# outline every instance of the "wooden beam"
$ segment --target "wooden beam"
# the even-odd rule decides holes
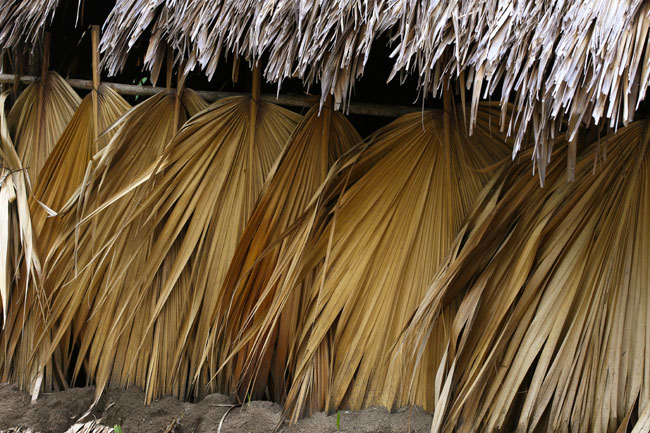
[[[370,116],[395,118],[408,113],[421,111],[421,106],[405,106],[363,103],[350,103],[349,114],[366,115]],[[294,94],[281,94],[277,96],[273,94],[262,94],[260,100],[290,107],[310,107],[318,100],[313,96]],[[123,95],[151,96],[165,90],[165,87],[144,86],[118,83],[102,82],[102,84],[112,88],[117,92]],[[208,101],[213,101],[232,96],[250,96],[250,93],[242,92],[199,91],[195,92]],[[67,83],[74,88],[86,90],[93,90],[93,80],[71,79],[66,79]],[[13,83],[15,78],[14,74],[0,74],[0,83]],[[20,76],[20,82],[29,84],[40,78],[35,76]]]

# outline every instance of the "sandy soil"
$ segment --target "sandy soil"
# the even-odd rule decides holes
[[[219,424],[223,420],[221,432],[244,433],[271,432],[281,420],[281,409],[279,405],[264,401],[254,401],[243,406],[231,409],[232,403],[227,396],[214,394],[195,404],[182,402],[168,396],[144,407],[144,394],[139,389],[114,390],[105,395],[91,413],[80,422],[80,417],[86,413],[94,397],[94,388],[78,388],[56,393],[42,395],[35,404],[31,404],[29,395],[10,385],[0,384],[0,432],[30,432],[53,433],[78,431],[81,424],[91,422],[110,427],[120,425],[124,433],[199,433],[218,432]],[[359,412],[341,411],[340,422],[340,432],[429,432],[432,416],[416,408],[402,410],[390,415],[385,409],[372,408]],[[277,431],[287,433],[336,432],[336,414],[329,416],[320,412],[293,425],[282,423]],[[102,431],[99,427],[93,431]]]

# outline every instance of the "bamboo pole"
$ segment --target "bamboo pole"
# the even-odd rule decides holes
[[[38,141],[36,145],[42,146],[44,133],[42,126],[42,120],[45,113],[45,100],[44,102],[45,89],[47,82],[51,44],[51,32],[46,32],[44,36],[42,65],[41,74],[41,85],[39,90],[37,130],[35,135]],[[31,179],[31,181],[35,183],[37,179]]]
[[[99,41],[100,29],[98,25],[93,25],[91,28],[92,64],[92,74],[93,82],[92,97],[93,119],[93,136],[96,141],[99,133],[98,121],[99,123],[98,114],[98,90],[100,83],[99,60]]]
[[[329,132],[330,128],[332,111],[333,99],[331,94],[328,94],[324,105],[321,114],[323,117],[323,126],[321,138],[321,144],[320,148],[322,153],[321,158],[322,165],[321,166],[321,175],[322,179],[325,179],[329,170],[328,157],[328,152]]]
[[[181,62],[178,69],[177,88],[175,101],[174,112],[174,132],[176,132],[181,125],[179,125],[180,114],[181,100],[183,94],[186,76],[184,72],[184,66]]]
[[[451,89],[443,87],[443,121],[444,129],[443,133],[445,145],[449,146],[451,139],[451,113],[453,109],[451,97]]]
[[[239,76],[240,58],[236,55],[233,62],[232,75],[232,81],[235,85],[238,81]]]
[[[173,67],[173,51],[171,47],[167,47],[166,66],[166,86],[167,90],[170,90],[172,85]]]
[[[252,82],[250,112],[249,148],[249,152],[253,153],[257,121],[258,106],[261,98],[261,71],[258,63],[256,63],[252,71]],[[248,166],[251,171],[253,166]],[[252,162],[252,159],[248,160]]]
[[[41,74],[41,79],[45,82],[47,75],[49,68],[50,53],[51,45],[51,32],[46,32],[44,36],[43,49],[43,54]]]
[[[47,75],[49,67],[50,52],[51,46],[51,32],[46,32],[44,36],[43,47],[43,53],[41,75],[41,85],[39,90],[38,113],[38,118],[36,135],[38,142],[36,143],[38,146],[42,146],[44,132],[42,126],[43,121],[42,121],[45,111],[45,105],[44,98],[45,88],[47,81]],[[35,404],[40,394],[42,385],[44,378],[44,370],[40,369],[37,375],[32,382],[30,392],[31,396],[31,404]],[[51,362],[47,362],[47,369],[51,368]],[[31,183],[36,184],[37,179],[31,179]]]
[[[422,107],[414,105],[409,106],[363,103],[351,103],[349,113],[353,114],[393,118],[410,113],[420,111]],[[260,100],[290,107],[301,107],[308,108],[314,104],[314,96],[295,94],[261,94]],[[125,95],[151,96],[165,90],[165,87],[147,86],[107,82],[103,82],[102,85],[110,87],[120,94]],[[250,96],[249,92],[229,92],[200,90],[195,92],[208,101],[213,101],[233,96]],[[65,81],[73,88],[85,90],[92,90],[93,84],[91,80],[69,78]],[[0,83],[13,83],[16,76],[12,74],[0,74]],[[22,83],[29,84],[35,81],[40,77],[26,75],[18,77]]]

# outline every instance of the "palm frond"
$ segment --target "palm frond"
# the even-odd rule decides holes
[[[50,209],[61,209],[84,179],[87,163],[97,151],[97,147],[105,145],[110,135],[109,133],[100,140],[95,138],[92,99],[92,94],[88,94],[81,103],[44,165],[39,177],[39,181],[29,199],[29,211],[40,257],[47,257],[50,247],[58,235],[63,218],[52,218]],[[34,352],[43,352],[46,346],[43,340],[35,345],[38,336],[43,334],[48,317],[37,304],[33,294],[42,291],[46,312],[49,307],[50,291],[48,287],[39,287],[42,283],[40,279],[31,279],[32,287],[25,288],[18,285],[12,285],[13,310],[7,325],[7,335],[11,335],[9,346],[13,355],[7,358],[6,369],[14,371],[20,377],[19,382],[26,388],[39,375],[33,366],[25,366],[26,362]],[[127,111],[129,106],[119,95],[109,88],[103,86],[98,89],[98,120],[97,125],[103,129],[107,128]],[[70,351],[70,347],[63,347],[54,357],[57,366],[65,364],[64,358]],[[50,389],[54,387],[52,375],[48,373],[45,377],[44,389]],[[60,370],[57,380],[59,384],[66,383],[64,369]],[[36,389],[29,390],[37,393]]]
[[[7,118],[10,135],[13,139],[17,153],[21,159],[23,166],[27,169],[32,185],[37,183],[39,174],[47,159],[80,103],[81,99],[60,75],[53,71],[49,71],[46,76],[45,81],[39,80],[33,83],[24,90],[10,111]]]
[[[92,100],[92,93],[88,94],[82,101],[43,167],[37,184],[34,188],[30,209],[34,226],[39,242],[42,257],[48,256],[50,246],[58,234],[56,227],[62,218],[50,218],[44,206],[55,211],[61,210],[84,180],[88,163],[97,152],[105,147],[116,130],[113,124],[125,114],[131,107],[122,97],[109,87],[103,85],[98,88],[97,95],[98,102],[97,119],[98,133],[112,127],[112,129],[99,138],[95,137]]]
[[[24,310],[20,307],[26,303],[37,304],[38,314],[45,314],[46,306],[45,297],[40,288],[41,268],[30,214],[28,201],[30,186],[29,178],[14,148],[8,129],[4,109],[4,104],[10,92],[5,92],[0,97],[0,298],[2,302],[3,321],[0,336],[0,380],[4,382],[11,381],[25,387],[32,385],[25,378],[23,374],[27,360],[24,355],[14,364],[12,360],[17,350],[18,340],[23,329],[32,336],[34,330],[24,323]]]
[[[476,205],[475,212],[458,240],[458,254],[452,255],[428,291],[406,334],[416,345],[405,345],[407,352],[429,343],[429,330],[439,319],[439,311],[457,295],[462,298],[444,361],[440,363],[435,389],[439,397],[432,431],[585,431],[602,432],[625,431],[637,422],[646,423],[650,384],[647,370],[649,289],[650,246],[650,122],[645,118],[589,146],[577,161],[575,182],[566,183],[562,161],[554,155],[547,174],[547,186],[541,190],[531,179],[526,167],[511,167],[495,177],[492,188]],[[567,154],[567,145],[560,136],[554,147],[558,153]]]
[[[158,161],[132,170],[131,185],[121,182],[119,176],[123,171],[107,174],[103,179],[103,189],[108,185],[113,194],[98,192],[100,203],[111,203],[101,212],[89,219],[89,224],[101,227],[78,251],[84,262],[96,257],[82,274],[62,294],[62,303],[55,304],[55,314],[74,318],[72,329],[83,326],[80,336],[80,356],[75,371],[86,365],[88,376],[96,381],[98,396],[107,385],[121,386],[136,385],[145,388],[147,401],[164,394],[187,395],[191,381],[188,372],[198,370],[195,343],[203,350],[209,329],[207,325],[219,299],[218,291],[244,226],[257,200],[267,175],[301,116],[271,104],[254,102],[248,96],[221,100],[188,121],[166,148]],[[115,202],[113,195],[123,190],[131,195]],[[106,152],[99,163],[108,158]],[[159,118],[151,116],[154,124]]]
[[[136,179],[139,174],[154,164],[181,124],[190,116],[208,105],[191,90],[185,89],[178,99],[175,91],[169,90],[152,97],[127,112],[113,123],[116,129],[101,135],[98,148],[112,134],[109,142],[93,156],[80,184],[59,213],[56,232],[49,238],[48,253],[44,265],[44,285],[51,299],[51,309],[39,338],[41,350],[35,354],[32,362],[35,368],[43,369],[54,360],[56,366],[66,380],[74,383],[81,369],[91,378],[95,370],[89,370],[86,357],[89,346],[83,346],[84,335],[93,333],[98,325],[108,326],[104,318],[91,315],[91,307],[96,300],[95,295],[110,259],[103,256],[101,246],[125,241],[116,237],[116,233],[138,208],[137,191],[126,194],[112,206],[113,212],[103,212],[102,204]],[[93,128],[91,121],[87,128]]]
[[[293,233],[253,310],[264,311],[252,323],[236,350],[250,344],[254,362],[247,366],[253,372],[260,370],[266,361],[257,354],[265,352],[274,341],[272,332],[297,297],[302,312],[294,340],[286,343],[291,350],[287,360],[293,373],[286,406],[295,420],[304,410],[328,410],[342,405],[354,409],[377,404],[391,408],[408,402],[401,391],[406,385],[402,367],[390,369],[379,362],[400,334],[408,317],[417,307],[425,290],[446,254],[472,202],[489,176],[481,171],[507,155],[507,147],[499,135],[490,135],[490,130],[479,130],[481,140],[469,141],[455,113],[425,112],[401,117],[372,136],[367,144],[333,170]],[[433,399],[422,385],[416,392],[418,405],[431,408]],[[438,362],[444,349],[435,347],[427,356],[427,366]],[[428,368],[424,367],[419,371],[421,383],[427,383]],[[498,115],[491,107],[481,112],[487,117]]]
[[[260,292],[266,285],[286,242],[282,238],[286,230],[296,222],[327,175],[332,165],[346,152],[362,140],[355,129],[343,115],[326,107],[321,114],[316,106],[311,108],[292,135],[273,175],[247,225],[233,258],[222,290],[225,303],[214,317],[208,351],[212,376],[216,374],[228,357],[239,336],[246,333],[247,323],[256,321],[256,316],[266,313],[259,309],[252,311],[260,296]],[[287,364],[287,357],[290,352],[289,342],[293,341],[300,309],[300,297],[293,297],[277,328],[271,331],[274,342],[270,343],[263,354],[242,350],[232,364],[217,381],[223,389],[229,386],[241,389],[241,398],[247,393],[254,398],[263,398],[268,383],[271,397],[277,401],[283,401],[286,395],[286,376],[290,374]],[[251,361],[254,356],[263,359],[261,370],[256,372],[254,379],[244,376],[244,364]],[[255,390],[249,390],[254,380]]]

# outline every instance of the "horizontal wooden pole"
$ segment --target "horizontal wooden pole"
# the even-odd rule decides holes
[[[350,103],[349,113],[381,117],[397,117],[409,113],[418,111],[422,108],[415,106],[400,106],[360,103]],[[309,107],[316,101],[313,96],[294,94],[281,94],[277,96],[273,94],[261,94],[261,100],[291,107]],[[101,83],[112,88],[117,92],[124,95],[151,96],[167,89],[159,87],[106,82]],[[195,92],[208,101],[213,101],[227,97],[234,96],[249,95],[249,93],[210,91],[199,90]],[[92,80],[74,79],[70,78],[65,80],[71,87],[79,89],[92,90],[93,86]],[[14,74],[0,74],[0,84],[13,84],[15,79]],[[19,77],[22,83],[29,84],[35,81],[40,77],[23,75]]]

